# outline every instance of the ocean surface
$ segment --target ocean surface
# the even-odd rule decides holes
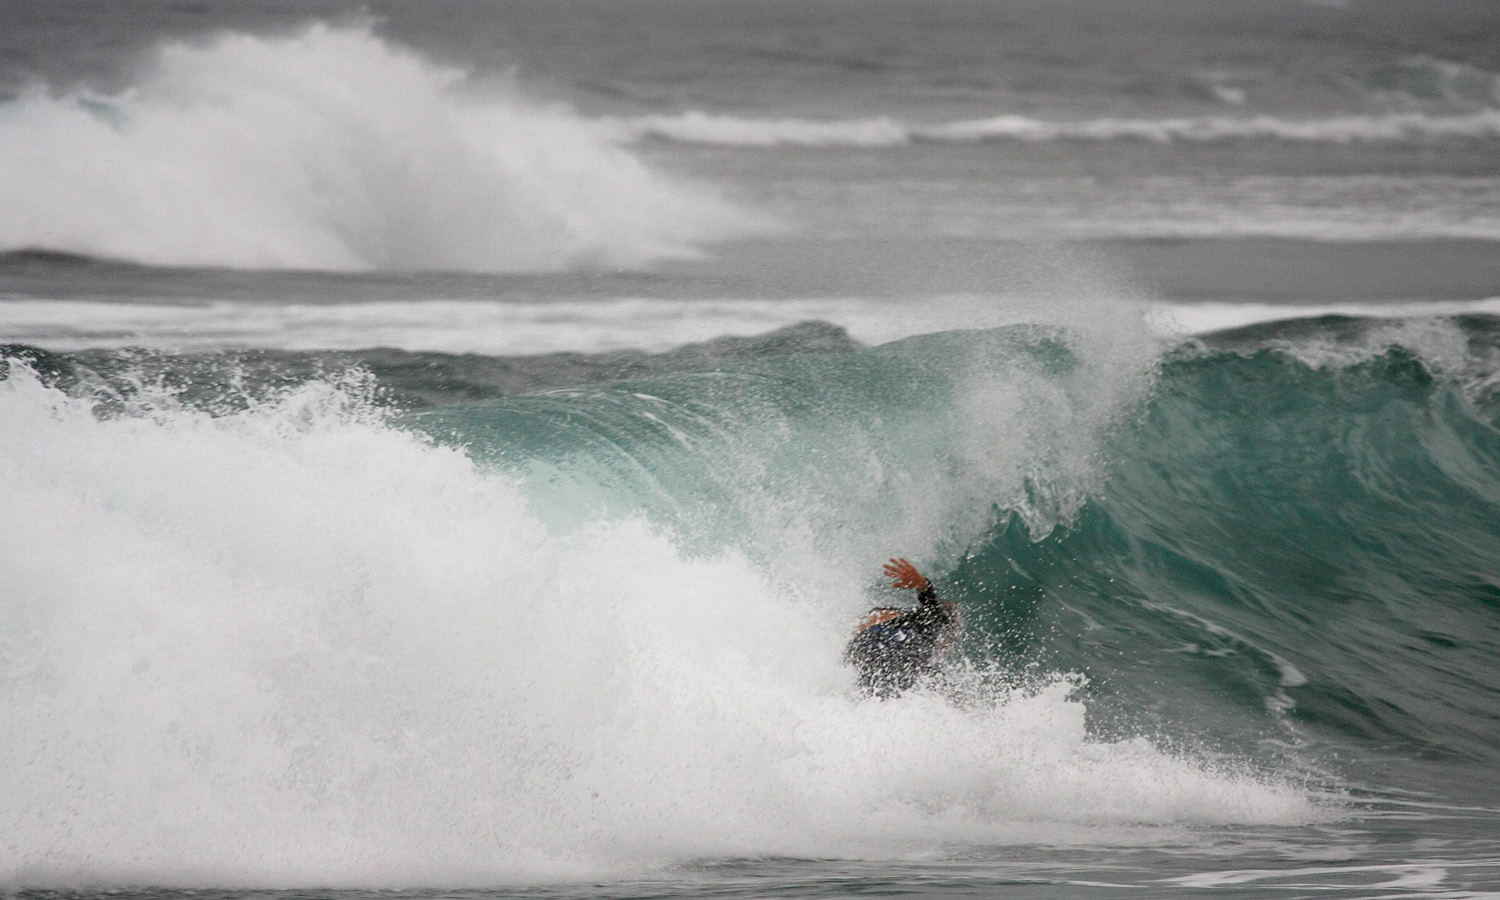
[[[1500,898],[1500,3],[1408,0],[368,0],[0,0],[0,894],[28,900],[298,900],[902,896],[1097,898]],[[904,600],[878,576],[888,556],[910,557],[963,612],[964,632],[942,677],[892,701],[861,698],[840,653],[864,610]]]

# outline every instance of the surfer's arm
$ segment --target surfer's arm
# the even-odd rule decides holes
[[[931,588],[930,581],[926,578],[907,560],[903,558],[892,558],[883,565],[883,573],[893,581],[893,586],[903,589],[911,589],[926,590]]]
[[[935,591],[929,579],[924,576],[905,558],[891,558],[883,567],[883,573],[892,579],[894,587],[904,589],[915,589],[919,591],[918,599],[924,602],[936,598]]]
[[[957,613],[956,605],[938,597],[935,586],[908,561],[903,558],[891,558],[883,567],[884,574],[891,578],[894,586],[898,588],[918,590],[918,601],[923,608],[940,608],[944,616],[951,620],[956,619]]]

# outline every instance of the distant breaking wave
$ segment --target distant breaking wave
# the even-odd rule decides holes
[[[950,143],[1143,140],[1164,143],[1179,141],[1204,142],[1251,139],[1336,143],[1416,141],[1438,139],[1491,139],[1500,137],[1500,110],[1488,109],[1467,114],[1437,115],[1416,112],[1375,115],[1353,115],[1304,120],[1269,116],[1209,116],[1154,119],[1108,118],[1069,122],[1049,121],[1016,114],[935,124],[912,123],[885,116],[853,120],[745,118],[692,111],[670,116],[656,115],[614,120],[613,125],[622,140],[656,139],[685,144],[742,147],[886,147],[923,142]]]
[[[132,87],[117,95],[57,94],[39,86],[0,107],[0,250],[47,249],[161,265],[316,270],[425,269],[484,271],[549,271],[588,266],[634,267],[660,258],[694,256],[702,242],[743,234],[759,223],[701,186],[661,176],[567,108],[543,108],[512,91],[477,98],[464,92],[464,73],[436,65],[360,27],[318,24],[291,35],[268,37],[229,33],[205,43],[167,43]]]
[[[1375,91],[1400,94],[1422,100],[1455,103],[1475,103],[1487,106],[1500,105],[1500,75],[1471,65],[1439,59],[1424,55],[1414,55],[1375,71],[1368,80],[1367,86]]]

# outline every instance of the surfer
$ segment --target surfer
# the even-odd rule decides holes
[[[955,603],[939,598],[931,582],[904,558],[891,558],[882,568],[896,588],[919,590],[916,607],[873,609],[859,625],[845,652],[845,659],[858,669],[862,690],[881,698],[891,697],[912,687],[920,679],[937,671],[943,655],[954,639],[958,624],[958,612]]]

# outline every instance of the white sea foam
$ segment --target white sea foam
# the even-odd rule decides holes
[[[652,137],[681,143],[723,146],[761,147],[789,146],[882,147],[908,143],[913,137],[912,127],[888,116],[861,120],[812,120],[789,118],[771,119],[712,114],[699,111],[690,111],[675,115],[660,115],[604,120],[613,125],[619,138],[628,140]]]
[[[572,111],[535,105],[512,88],[480,98],[465,86],[460,72],[435,65],[372,34],[367,27],[316,25],[296,34],[271,38],[229,33],[202,44],[167,43],[131,89],[108,98],[32,90],[0,108],[0,249],[47,248],[156,264],[336,270],[394,269],[553,270],[582,265],[635,266],[658,258],[692,256],[702,242],[761,229],[766,222],[730,206],[707,188],[659,176]]]
[[[102,418],[16,369],[0,391],[0,584],[0,884],[415,885],[617,874],[684,859],[767,855],[901,857],[953,842],[1130,840],[1128,829],[1155,824],[1297,823],[1316,815],[1304,793],[1167,754],[1145,741],[1103,742],[1086,736],[1083,707],[1064,678],[1021,693],[983,692],[962,708],[929,693],[884,703],[854,700],[838,654],[850,616],[864,603],[856,584],[827,594],[789,591],[736,553],[687,558],[667,535],[634,520],[597,522],[566,533],[549,531],[527,510],[515,480],[382,422],[350,387],[314,384],[241,414],[212,418],[148,398],[127,415]]]
[[[914,317],[909,301],[864,298],[764,299],[686,299],[628,298],[574,301],[425,300],[334,303],[273,303],[232,301],[174,304],[15,299],[0,303],[0,343],[22,343],[54,350],[137,347],[183,352],[234,349],[338,350],[389,347],[413,351],[523,355],[563,352],[593,353],[624,349],[658,351],[727,335],[750,336],[812,319],[844,326],[860,343],[877,344],[920,333],[1033,321],[1040,301],[953,295],[924,300],[921,315]]]
[[[824,236],[875,236],[888,240],[916,233],[967,240],[1032,242],[1164,238],[1280,237],[1325,243],[1446,238],[1500,240],[1500,178],[1432,175],[1317,175],[1279,176],[1174,173],[1170,175],[1053,176],[1012,179],[1001,177],[942,185],[922,180],[853,194],[839,181],[798,185],[793,203],[809,232]]]
[[[753,147],[889,147],[917,142],[970,143],[989,141],[1104,141],[1132,139],[1156,142],[1261,139],[1324,143],[1383,142],[1453,138],[1492,139],[1500,136],[1500,109],[1486,109],[1458,114],[1406,112],[1371,115],[1346,115],[1300,119],[1273,115],[1207,116],[1160,118],[1106,118],[1070,121],[1048,120],[1017,114],[942,123],[911,122],[884,116],[851,120],[777,119],[733,116],[693,111],[672,115],[654,115],[610,120],[615,133],[623,140],[653,138],[688,144]]]
[[[864,344],[878,344],[917,334],[1036,321],[1061,321],[1086,328],[1090,316],[1113,322],[1144,318],[1152,331],[1165,338],[1204,334],[1259,323],[1334,315],[1362,318],[1419,319],[1465,315],[1500,315],[1500,298],[1466,301],[1379,302],[1326,304],[1196,303],[1146,305],[1127,299],[1092,296],[1061,314],[1057,305],[1040,297],[949,295],[923,300],[921,317],[912,317],[910,301],[860,298],[671,300],[646,298],[576,301],[421,300],[316,304],[215,301],[193,304],[116,303],[84,300],[8,300],[0,304],[0,343],[21,343],[59,351],[137,347],[177,352],[235,349],[346,350],[386,347],[414,351],[517,356],[562,352],[598,353],[629,348],[655,352],[727,335],[751,336],[813,319],[839,325]]]
[[[1165,335],[1199,335],[1263,323],[1314,318],[1333,315],[1358,318],[1395,319],[1425,319],[1466,315],[1500,315],[1500,297],[1469,301],[1384,302],[1290,305],[1281,304],[1208,302],[1188,304],[1158,304],[1148,314],[1148,322],[1159,333]]]

